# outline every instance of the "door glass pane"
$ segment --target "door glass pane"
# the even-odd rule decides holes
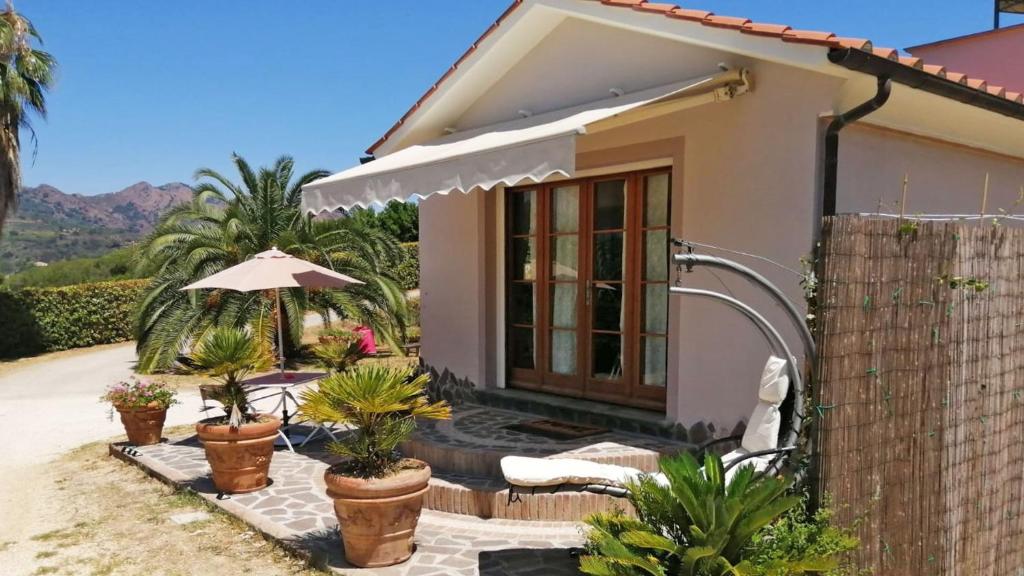
[[[512,328],[509,332],[509,351],[511,366],[515,368],[531,370],[535,368],[535,359],[534,330],[530,328]]]
[[[623,233],[619,232],[598,234],[594,236],[593,275],[595,280],[621,280],[624,275],[624,254]]]
[[[622,362],[623,336],[614,334],[592,334],[592,376],[599,379],[616,380],[622,378]]]
[[[551,274],[554,279],[559,280],[575,280],[578,276],[578,236],[574,235],[567,235],[565,236],[555,236],[551,238],[552,254]]]
[[[575,284],[560,284],[551,285],[551,326],[557,328],[575,328],[577,321],[577,288]]]
[[[512,324],[526,324],[530,325],[534,324],[535,313],[534,294],[534,287],[532,283],[512,283],[509,289],[509,317]]]
[[[554,330],[551,333],[551,371],[556,374],[571,375],[576,373],[576,334],[570,331]]]
[[[511,230],[513,235],[533,234],[536,224],[536,213],[535,191],[530,190],[528,191],[516,192],[510,193],[510,206]]]
[[[623,229],[626,216],[626,199],[625,180],[613,180],[596,183],[594,189],[594,230]]]
[[[643,370],[642,375],[642,384],[649,386],[665,387],[667,382],[667,339],[663,337],[651,336],[643,338],[641,366]]]
[[[668,298],[668,287],[664,284],[649,284],[644,286],[644,324],[643,331],[649,333],[654,333],[663,334],[667,333],[668,307],[669,302]]]
[[[596,330],[621,331],[624,329],[622,285],[597,282],[593,286],[593,323],[592,328]]]
[[[667,173],[648,176],[645,179],[645,186],[644,227],[651,227],[668,226],[669,222],[668,206],[669,192],[669,177]]]
[[[551,203],[551,230],[557,233],[576,232],[578,228],[579,212],[578,213],[579,191],[577,186],[556,187],[552,192]]]
[[[667,281],[669,273],[669,242],[667,229],[644,232],[644,253],[645,260],[644,279],[651,281]]]
[[[534,238],[512,238],[512,279],[517,280],[532,280],[536,278],[536,244]]]

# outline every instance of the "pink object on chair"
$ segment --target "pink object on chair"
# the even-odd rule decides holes
[[[361,337],[360,344],[360,350],[365,354],[372,355],[377,353],[377,349],[374,336],[372,329],[366,326],[359,326],[353,331]]]

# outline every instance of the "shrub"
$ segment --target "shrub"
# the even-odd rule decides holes
[[[781,477],[761,476],[750,466],[740,467],[727,483],[721,458],[714,454],[706,454],[703,469],[692,455],[684,453],[680,457],[662,459],[660,466],[667,482],[662,484],[647,476],[630,485],[630,500],[637,512],[636,520],[620,512],[599,514],[586,519],[591,528],[588,535],[587,554],[581,558],[581,571],[587,574],[606,576],[641,575],[665,576],[678,574],[688,576],[748,575],[768,576],[815,574],[836,569],[835,551],[828,547],[796,545],[773,554],[760,554],[757,547],[765,545],[764,531],[784,522],[801,501],[798,497],[787,495],[791,482]],[[789,529],[780,527],[780,535]]]
[[[401,244],[403,256],[394,269],[393,277],[402,289],[407,290],[412,290],[419,287],[420,279],[420,267],[418,243],[413,242]]]
[[[76,285],[56,288],[28,288],[20,290],[0,290],[0,317],[4,324],[4,330],[0,332],[0,357],[13,358],[48,352],[131,340],[134,336],[134,322],[136,307],[146,282],[141,280],[130,280]]]
[[[362,345],[362,336],[354,332],[346,330],[329,329],[322,332],[319,338],[319,342],[312,348],[312,352],[322,366],[333,372],[340,372],[345,370],[365,356]]]
[[[757,534],[752,541],[750,560],[765,576],[785,576],[786,572],[774,567],[797,558],[817,557],[838,559],[833,569],[822,572],[823,576],[845,576],[859,573],[850,558],[850,553],[858,548],[860,542],[850,531],[836,527],[832,523],[834,512],[826,505],[813,514],[807,514],[805,506],[793,508],[778,520]]]
[[[254,416],[251,412],[246,389],[240,385],[248,373],[268,367],[271,363],[271,359],[257,340],[244,330],[226,327],[218,327],[209,332],[200,342],[191,359],[198,366],[212,377],[219,380],[222,386],[212,394],[213,399],[222,404],[228,416],[228,422],[232,428],[238,428],[242,423],[254,421]]]

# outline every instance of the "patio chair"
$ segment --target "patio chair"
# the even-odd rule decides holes
[[[509,487],[509,504],[519,501],[521,494],[540,494],[566,491],[587,492],[622,497],[629,496],[628,485],[646,476],[663,486],[669,483],[663,473],[646,473],[634,468],[576,459],[507,456],[501,459],[502,472]],[[758,392],[759,401],[750,418],[745,432],[741,435],[712,440],[698,447],[700,453],[727,442],[740,441],[739,447],[722,456],[727,483],[741,466],[751,466],[761,474],[774,473],[779,469],[783,456],[795,450],[795,446],[778,447],[782,420],[780,409],[789,391],[789,377],[786,373],[787,361],[771,355],[765,365]]]

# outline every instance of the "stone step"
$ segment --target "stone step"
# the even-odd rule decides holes
[[[631,508],[628,501],[607,496],[581,492],[568,491],[545,494],[520,494],[518,500],[509,504],[508,487],[503,481],[467,475],[439,473],[435,472],[430,482],[430,489],[423,505],[429,510],[494,519],[562,522],[566,521],[577,522],[594,513],[611,511],[616,508],[627,510]]]
[[[473,403],[516,412],[525,412],[569,422],[600,426],[623,432],[660,437],[679,442],[700,443],[710,438],[712,434],[701,422],[688,431],[684,426],[666,419],[663,413],[581,399],[516,389],[479,388],[472,391]]]
[[[658,471],[658,461],[662,456],[675,454],[691,449],[691,445],[667,439],[640,435],[611,430],[589,437],[572,440],[555,440],[535,435],[509,430],[507,426],[540,417],[534,415],[469,404],[464,404],[456,409],[451,420],[422,422],[414,437],[402,445],[402,451],[406,456],[427,461],[436,472],[498,479],[502,478],[500,461],[504,456],[513,455],[549,458],[574,458],[632,467],[649,472]]]

